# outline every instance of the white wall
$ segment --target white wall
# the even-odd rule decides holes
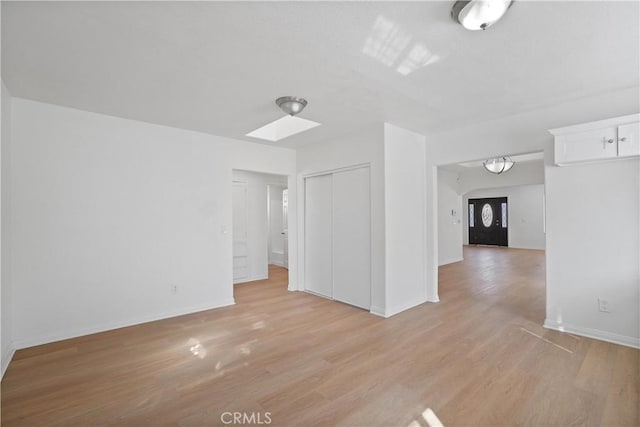
[[[278,184],[286,186],[287,180],[287,176],[265,174],[246,171],[233,170],[232,175],[233,181],[243,182],[247,182],[248,204],[248,267],[249,273],[247,278],[240,281],[244,282],[265,279],[268,277],[268,241],[269,237],[268,210],[267,206],[268,202],[267,189],[269,184]]]
[[[358,165],[369,164],[371,177],[370,189],[371,195],[371,260],[372,268],[371,311],[375,313],[384,313],[385,305],[385,237],[384,211],[385,209],[383,131],[382,126],[373,126],[358,133],[330,142],[303,147],[297,150],[298,184],[298,207],[301,219],[304,218],[304,176]],[[303,233],[304,227],[301,222],[298,239],[300,273],[298,277],[301,291],[304,288],[304,237]],[[291,224],[292,214],[289,210],[289,224]],[[293,193],[289,186],[289,198]],[[288,209],[292,208],[291,198]],[[289,233],[290,242],[294,237]]]
[[[629,159],[597,164],[558,167],[549,165],[546,169],[547,195],[547,314],[545,326],[632,346],[640,347],[640,252],[639,248],[640,222],[640,159]],[[598,310],[598,297],[609,301],[611,313],[603,313]]]
[[[544,219],[544,185],[539,184],[491,189],[485,189],[473,191],[463,196],[463,228],[464,244],[468,244],[468,200],[478,198],[507,197],[508,209],[507,219],[508,231],[508,246],[514,248],[543,250],[545,246]]]
[[[295,170],[295,151],[245,142],[13,98],[12,115],[11,225],[13,304],[14,312],[13,337],[18,348],[233,303],[231,221],[231,192],[232,168],[294,176]],[[178,286],[177,294],[170,293],[173,284]],[[295,179],[288,186],[295,189]]]
[[[10,213],[10,160],[11,114],[11,99],[10,94],[2,81],[1,104],[1,176],[1,250],[1,262],[0,323],[1,341],[0,355],[1,359],[0,366],[0,377],[3,375],[12,357],[14,349],[12,338],[12,297],[10,244],[11,236],[9,227]]]
[[[457,173],[439,168],[438,173],[438,262],[439,266],[463,260],[463,234],[462,229],[463,207],[462,198],[459,194],[458,190],[459,184],[459,176]]]
[[[384,130],[385,218],[385,263],[386,303],[384,315],[390,316],[414,306],[423,303],[427,300],[427,284],[425,278],[425,166],[424,162],[425,152],[425,139],[422,135],[385,123]]]

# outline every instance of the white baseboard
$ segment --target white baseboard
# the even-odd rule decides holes
[[[15,353],[15,348],[10,344],[9,348],[8,348],[3,352],[2,357],[2,365],[0,368],[1,369],[0,376],[0,380],[4,375]]]
[[[407,310],[422,304],[429,301],[427,299],[423,299],[423,300],[408,302],[404,304],[397,305],[388,309],[384,309],[380,307],[372,306],[370,309],[370,313],[381,317],[388,318]]]
[[[87,328],[81,328],[69,331],[31,338],[14,340],[13,345],[14,349],[21,349],[49,343],[112,330],[121,328],[170,318],[223,307],[235,304],[235,300],[231,298],[211,304],[199,306],[193,306],[188,308],[165,312],[160,314],[145,316],[124,321],[120,321]]]
[[[287,268],[284,264],[284,252],[282,251],[272,251],[269,255],[268,260],[269,264],[273,264],[276,265]]]
[[[450,259],[443,261],[439,261],[439,266],[442,266],[453,263],[463,261],[463,259],[461,256],[460,258],[456,258]]]
[[[516,249],[535,250],[539,250],[544,251],[545,249],[545,247],[533,246],[522,246],[524,245],[512,246],[510,244],[509,248]]]
[[[266,276],[253,276],[251,277],[234,280],[233,285],[238,284],[250,282],[255,281],[268,279],[268,276],[264,275]]]
[[[412,301],[386,309],[385,313],[385,317],[390,317],[412,308],[427,302],[426,298],[416,301]]]
[[[543,326],[546,328],[559,331],[564,332],[608,342],[634,348],[640,349],[640,338],[630,337],[617,334],[600,330],[576,326],[564,323],[546,319]]]
[[[385,315],[385,310],[382,308],[374,306],[371,306],[370,311],[370,313],[381,317],[388,317],[386,316]]]
[[[288,269],[288,265],[287,265],[282,261],[283,262],[273,260],[268,263],[274,265],[287,269]]]

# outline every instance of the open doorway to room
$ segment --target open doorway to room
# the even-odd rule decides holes
[[[544,154],[539,153],[509,156],[515,163],[511,169],[499,174],[490,172],[483,164],[482,160],[439,166],[438,171],[438,286],[440,301],[464,294],[475,302],[482,301],[490,304],[498,303],[501,308],[506,308],[541,326],[545,319],[545,283]]]
[[[288,199],[287,176],[261,173],[249,171],[232,170],[232,231],[233,253],[233,284],[263,281],[276,278],[278,282],[286,287],[288,280],[288,236],[287,223]]]
[[[288,189],[286,184],[269,184],[267,189],[269,234],[268,239],[268,260],[269,264],[279,266],[283,268],[288,268]]]

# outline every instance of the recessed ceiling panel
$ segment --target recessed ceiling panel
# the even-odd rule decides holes
[[[296,134],[309,130],[320,125],[321,124],[313,121],[292,116],[285,116],[281,118],[265,125],[245,135],[247,136],[265,140],[275,142]]]

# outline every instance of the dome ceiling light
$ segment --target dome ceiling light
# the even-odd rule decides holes
[[[487,29],[501,19],[512,4],[514,0],[459,0],[454,3],[451,11],[451,15],[453,19],[467,29],[475,31]]]
[[[291,116],[294,116],[302,111],[306,106],[308,102],[304,99],[299,97],[291,96],[284,96],[276,99],[276,103],[282,110],[282,111]]]
[[[512,168],[515,163],[510,157],[504,156],[506,157],[501,157],[489,159],[483,162],[484,168],[489,172],[495,174],[500,174],[504,173],[508,171]]]

